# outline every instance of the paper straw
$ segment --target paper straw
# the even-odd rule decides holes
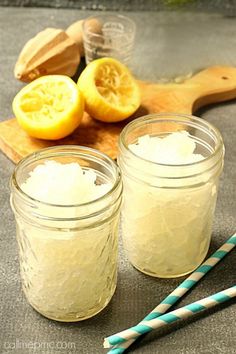
[[[142,320],[144,321],[148,321],[158,317],[162,315],[173,305],[186,293],[193,287],[197,284],[198,281],[202,278],[221,260],[235,247],[236,243],[236,234],[234,234],[214,253],[198,268],[185,280],[152,311]],[[110,354],[122,354],[141,334],[137,334],[136,338],[127,341],[127,340],[123,335],[124,330],[116,335],[121,338],[118,345],[109,351]],[[124,340],[122,342],[122,336]]]
[[[190,317],[197,313],[215,306],[218,304],[225,302],[235,297],[236,297],[236,285],[227,289],[195,302],[173,311],[166,314],[162,315],[158,318],[155,318],[147,321],[143,321],[139,324],[123,332],[122,333],[122,338],[118,335],[114,335],[109,337],[105,339],[104,347],[108,348],[120,343],[120,341],[131,339],[140,335],[145,334],[155,329],[160,328],[169,324],[177,321],[181,319],[185,319]]]

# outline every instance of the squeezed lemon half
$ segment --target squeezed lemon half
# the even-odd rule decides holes
[[[118,61],[112,58],[103,58],[92,61],[87,66],[81,74],[78,81],[79,88],[83,95],[85,100],[85,110],[95,119],[106,122],[114,122],[124,120],[133,114],[140,105],[141,100],[139,88],[129,69]]]
[[[20,126],[31,136],[36,138],[52,140],[60,139],[72,133],[79,125],[83,116],[84,106],[84,101],[82,95],[79,90],[77,85],[69,77],[62,75],[49,75],[38,78],[23,88],[15,97],[12,105],[14,113]]]

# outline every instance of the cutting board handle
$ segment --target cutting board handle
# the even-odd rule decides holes
[[[236,90],[236,81],[235,68],[231,67],[215,66],[202,71],[197,74],[188,80],[187,80],[186,84],[191,86],[192,100],[193,104],[192,111],[194,111],[202,106],[215,102],[219,102],[235,98]]]

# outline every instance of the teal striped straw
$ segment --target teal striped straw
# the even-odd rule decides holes
[[[166,314],[162,315],[158,318],[154,318],[147,321],[143,321],[139,324],[123,332],[122,331],[123,338],[125,335],[125,340],[129,339],[133,338],[135,336],[145,334],[155,329],[160,328],[181,319],[186,319],[199,312],[210,308],[236,297],[236,285],[227,289],[195,302],[173,311]],[[123,341],[124,339],[118,335],[114,335],[106,338],[106,347],[111,347]]]
[[[185,294],[193,287],[197,284],[199,280],[205,276],[216,264],[220,261],[235,247],[236,243],[236,234],[234,234],[214,253],[198,268],[185,280],[152,311],[146,316],[140,324],[144,321],[149,321],[158,317],[162,315],[173,305]],[[128,340],[124,335],[126,331],[123,331],[115,335],[104,339],[104,347],[106,347],[109,343],[108,347],[115,346],[107,354],[120,354],[124,353],[127,348],[142,334],[136,332],[135,338]],[[109,340],[112,337],[117,337],[117,343],[111,344]]]

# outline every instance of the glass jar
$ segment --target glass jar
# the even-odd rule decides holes
[[[152,276],[164,278],[178,277],[191,272],[199,266],[207,254],[211,237],[213,218],[217,196],[219,177],[223,167],[224,148],[221,135],[217,129],[209,123],[197,117],[170,113],[172,114],[153,114],[134,120],[125,127],[120,135],[118,163],[122,172],[124,193],[121,222],[124,247],[133,266],[142,272]],[[204,155],[204,159],[195,163],[180,165],[159,164],[142,158],[131,151],[129,144],[137,143],[138,138],[145,135],[163,137],[177,131],[187,131],[196,144],[195,153]]]
[[[133,50],[135,38],[136,28],[134,21],[127,17],[122,15],[116,14],[99,13],[99,14],[91,16],[84,20],[82,26],[83,41],[84,47],[86,64],[88,64],[94,60],[105,57],[112,57],[122,62],[124,65],[129,65]]]
[[[115,292],[117,277],[117,253],[119,212],[121,203],[122,185],[119,169],[113,160],[104,154],[92,149],[78,146],[62,146],[44,149],[25,158],[17,165],[11,179],[11,205],[15,215],[22,282],[24,292],[30,304],[41,314],[51,319],[68,322],[84,320],[100,312],[109,302]],[[79,163],[83,170],[90,169],[96,173],[96,184],[111,183],[112,187],[105,195],[88,203],[72,205],[58,205],[41,202],[24,193],[21,187],[35,167],[51,160],[65,164],[73,162]]]

